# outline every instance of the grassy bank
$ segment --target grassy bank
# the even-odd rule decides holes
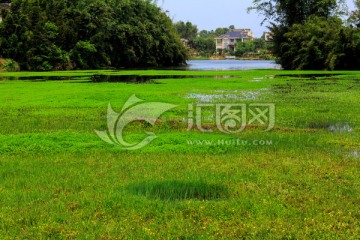
[[[105,239],[207,239],[230,238],[261,239],[357,239],[360,235],[360,169],[360,117],[360,72],[332,72],[258,70],[252,71],[91,71],[0,73],[0,239],[45,239],[49,238],[66,239],[88,238]],[[144,129],[159,136],[146,147],[136,151],[127,151],[102,141],[93,130],[107,130],[107,109],[109,102],[118,113],[132,94],[148,102],[166,102],[177,106],[164,114],[154,126],[143,123],[132,123],[126,130],[126,140],[135,141],[144,137]],[[188,132],[188,104],[216,104],[214,103],[249,104],[270,103],[276,105],[276,125],[269,133],[259,124],[250,124],[240,133],[226,134],[219,131],[214,124],[213,110],[205,109],[203,113],[206,127],[214,132],[204,133],[194,128]],[[135,76],[166,76],[149,82],[134,83]],[[127,84],[121,76],[131,75]],[[93,81],[103,77],[103,82]]]

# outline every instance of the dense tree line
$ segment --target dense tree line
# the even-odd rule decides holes
[[[204,30],[198,31],[198,27],[190,22],[183,22],[181,21],[176,23],[177,31],[181,38],[188,40],[187,44],[190,49],[191,56],[199,56],[209,58],[220,53],[216,51],[216,47],[215,38],[225,34],[234,29],[236,29],[234,25],[227,27],[219,27],[214,30]],[[272,44],[265,41],[264,37],[256,39],[253,41],[239,42],[237,43],[235,51],[225,50],[221,51],[220,55],[227,54],[231,55],[235,55],[238,57],[250,58],[273,59],[271,52],[271,48]]]
[[[11,11],[3,11],[3,21],[0,25],[0,57],[13,59],[19,63],[23,70],[92,69],[106,67],[120,68],[125,67],[170,66],[180,65],[186,61],[186,51],[179,38],[174,25],[167,15],[150,0],[19,0],[12,0]]]
[[[188,21],[186,22],[180,21],[175,24],[178,33],[181,38],[186,40],[187,42],[187,46],[191,49],[188,49],[190,53],[190,55],[197,55],[206,56],[206,57],[210,56],[214,53],[215,49],[215,45],[214,38],[216,35],[213,30],[212,33],[209,31],[203,30],[199,32],[197,26],[192,23]],[[220,35],[223,34],[224,30],[222,30]]]
[[[238,57],[247,58],[251,58],[269,60],[273,60],[274,58],[272,54],[272,46],[273,46],[272,42],[266,42],[265,40],[265,36],[261,37],[263,38],[259,38],[252,40],[254,41],[247,41],[243,42],[239,41],[236,46],[236,48],[234,54]]]
[[[331,70],[340,69],[360,69],[360,47],[359,10],[353,12],[349,21],[351,24],[347,27],[340,17],[346,12],[345,4],[343,0],[253,0],[254,8],[265,16],[265,21],[269,21],[271,25],[270,29],[273,35],[274,49],[274,53],[278,58],[279,63],[286,69],[327,69]],[[357,0],[357,7],[360,8],[360,1]]]
[[[181,38],[188,40],[187,44],[190,49],[191,54],[197,54],[203,57],[209,57],[215,54],[216,46],[214,38],[227,33],[232,29],[236,29],[234,25],[229,26],[228,28],[224,27],[220,27],[213,30],[207,31],[209,30],[203,30],[199,31],[196,25],[188,21],[188,22],[179,21],[176,24],[177,31]]]
[[[178,21],[175,25],[178,33],[183,39],[192,40],[196,38],[198,34],[198,30],[197,26],[192,24],[192,23],[188,21],[189,22]]]

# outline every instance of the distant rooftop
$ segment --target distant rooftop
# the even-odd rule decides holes
[[[234,38],[249,38],[250,36],[249,37],[249,32],[251,32],[251,29],[233,29],[231,30],[225,34],[218,37],[220,39],[225,37]]]
[[[249,37],[246,33],[237,31],[231,31],[227,33],[218,37],[219,38],[223,38],[227,36],[227,37],[234,38],[245,38]]]

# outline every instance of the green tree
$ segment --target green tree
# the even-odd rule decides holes
[[[302,24],[308,19],[313,16],[328,18],[341,12],[343,8],[344,4],[344,0],[253,0],[254,6],[249,8],[250,11],[255,10],[264,15],[265,18],[264,21],[269,21],[278,25],[279,26],[291,26],[294,24],[298,23]]]
[[[254,47],[256,50],[265,49],[267,47],[266,44],[265,39],[263,38],[256,38],[255,40],[254,38],[253,45],[254,43]]]
[[[214,52],[216,47],[215,42],[212,38],[203,38],[199,37],[189,42],[189,46],[194,49],[200,53],[200,55],[208,57],[212,55]]]
[[[341,20],[335,17],[328,19],[317,17],[312,17],[303,24],[294,24],[284,35],[285,41],[282,42],[281,47],[281,64],[286,69],[327,69],[331,70],[342,69],[355,69],[359,68],[360,60],[360,46],[359,35],[354,30],[344,27]]]
[[[246,41],[248,42],[238,42],[236,46],[236,50],[235,53],[236,55],[241,57],[244,56],[245,53],[248,53],[252,52],[256,50],[256,46],[255,46],[254,42],[250,41]]]
[[[198,33],[198,29],[196,25],[194,25],[190,22],[186,22],[180,21],[175,24],[177,31],[181,38],[183,38],[189,40],[193,40],[197,37]]]
[[[203,30],[199,32],[199,38],[210,38],[214,37],[214,32],[212,31]]]
[[[349,18],[350,24],[351,22],[354,26],[359,28],[360,26],[360,0],[355,0],[354,2],[357,9],[353,11],[352,12],[350,16],[350,20]]]
[[[230,29],[228,28],[217,28],[214,33],[217,37],[218,36],[228,33],[226,32],[229,32]]]
[[[341,20],[338,15],[342,13],[344,0],[253,0],[254,6],[250,9],[255,9],[265,16],[264,21],[270,21],[270,30],[272,31],[273,43],[273,52],[278,58],[278,62],[286,69],[359,69],[358,59],[359,53],[359,40],[356,30],[345,28]]]
[[[173,66],[183,64],[187,58],[186,51],[178,36],[174,25],[167,15],[150,0],[78,0],[74,1],[62,0],[12,0],[12,11],[5,11],[3,15],[3,21],[0,25],[0,57],[11,58],[19,62],[22,69],[31,70],[76,69],[111,67],[119,68],[126,67]]]

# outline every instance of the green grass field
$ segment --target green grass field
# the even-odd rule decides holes
[[[238,71],[152,71],[81,71],[30,73],[0,73],[0,239],[261,239],[360,239],[360,72],[311,72],[270,70]],[[154,126],[141,122],[133,123],[126,128],[126,138],[128,142],[144,139],[144,130],[156,133],[158,138],[142,149],[129,151],[102,141],[94,130],[107,130],[107,110],[109,102],[118,113],[132,94],[147,102],[163,102],[178,106],[163,114]],[[203,114],[206,127],[214,131],[207,134],[196,129],[188,130],[188,104],[251,104],[270,103],[276,105],[276,125],[267,133],[261,124],[249,124],[240,133],[226,134],[215,128],[213,111],[206,109]],[[148,76],[166,76],[146,83],[114,82],[131,75]],[[101,77],[113,82],[90,82]]]

